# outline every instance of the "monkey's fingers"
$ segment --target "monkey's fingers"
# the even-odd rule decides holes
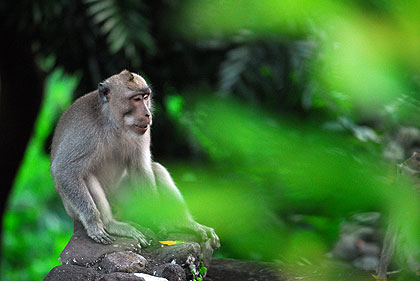
[[[146,247],[151,245],[150,244],[147,240],[145,236],[139,231],[136,231],[133,235],[134,239],[135,239],[139,242],[142,247]]]
[[[216,249],[219,248],[220,248],[220,240],[218,236],[215,232],[213,228],[202,225],[200,226],[206,231],[207,239],[205,240],[210,240],[211,242],[212,247]]]
[[[209,239],[209,237],[207,233],[207,228],[204,226],[198,223],[195,223],[193,227],[195,232],[200,238],[203,241],[205,241]]]
[[[115,241],[115,238],[104,231],[102,232],[98,232],[94,234],[90,235],[89,235],[95,242],[107,245],[108,244],[112,244],[113,241]]]
[[[111,244],[116,239],[106,232],[102,225],[98,224],[96,225],[91,225],[91,226],[87,228],[87,232],[88,236],[94,240],[95,242],[103,244]]]
[[[207,233],[210,238],[212,246],[212,247],[216,249],[220,248],[221,244],[220,246],[220,240],[218,236],[215,232],[214,229],[210,228],[209,229]]]
[[[208,240],[207,231],[206,233],[205,229],[202,228],[198,228],[197,227],[196,232],[200,237],[202,241],[204,241]]]

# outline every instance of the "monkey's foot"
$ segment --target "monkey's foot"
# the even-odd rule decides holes
[[[220,240],[218,236],[215,232],[213,228],[202,225],[196,222],[193,223],[193,231],[205,239],[204,240],[210,239],[212,246],[214,249],[220,248]]]
[[[103,227],[104,226],[97,224],[99,225],[93,225],[89,227],[86,229],[87,231],[88,236],[94,240],[96,242],[102,244],[112,244],[113,241],[115,241],[115,238],[108,234]]]
[[[126,223],[113,220],[105,224],[105,230],[111,234],[113,234],[119,236],[127,237],[135,239],[139,242],[142,247],[146,247],[150,245],[144,235],[134,227]]]
[[[190,222],[183,224],[179,224],[175,225],[167,224],[164,228],[166,232],[169,232],[179,230],[183,231],[184,230],[190,231],[196,234],[202,241],[206,241],[210,239],[211,245],[214,249],[216,249],[220,248],[220,241],[218,236],[215,232],[213,228],[202,225],[194,221],[190,221]]]

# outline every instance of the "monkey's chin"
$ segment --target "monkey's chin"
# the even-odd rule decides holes
[[[134,125],[133,124],[132,129],[136,134],[140,134],[141,135],[145,134],[148,129],[149,129],[149,125],[142,126],[140,125]]]

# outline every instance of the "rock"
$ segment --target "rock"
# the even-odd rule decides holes
[[[210,240],[208,240],[200,243],[201,251],[203,255],[203,256],[202,260],[205,267],[209,267],[211,263],[214,250],[211,244]]]
[[[294,278],[286,279],[283,275],[282,277],[277,265],[273,263],[238,260],[222,258],[213,258],[207,276],[204,280],[223,281],[241,281],[245,280],[250,281],[275,281],[298,280]],[[310,278],[305,280],[315,280]]]
[[[368,271],[375,271],[378,266],[379,262],[379,258],[376,256],[363,256],[353,260],[353,263],[352,263],[356,268]]]
[[[176,264],[182,265],[188,262],[186,261],[192,258],[189,256],[193,256],[195,260],[199,260],[201,253],[201,249],[199,244],[195,242],[184,242],[186,243],[156,248],[158,249],[149,248],[143,249],[142,253],[146,258],[150,258],[154,260],[158,260],[162,263],[170,263],[174,260]]]
[[[143,273],[134,273],[134,275],[140,277],[144,278],[145,281],[169,281],[165,278],[157,277]]]
[[[356,214],[341,224],[339,239],[332,250],[329,256],[338,258],[349,261],[354,261],[355,259],[359,259],[359,261],[352,264],[361,264],[361,257],[365,257],[374,256],[379,257],[380,251],[380,235],[378,229],[378,222],[380,218],[380,214],[376,212],[371,212],[367,213],[362,213]]]
[[[127,251],[131,251],[135,253],[139,253],[141,249],[141,245],[136,240],[128,238],[120,237],[112,244],[108,245],[99,244],[95,242],[89,237],[87,235],[85,229],[79,229],[74,233],[66,247],[60,255],[59,260],[60,264],[70,264],[84,266],[92,266],[97,263],[107,254],[115,252]]]
[[[104,271],[108,273],[113,272],[126,272],[130,273],[139,272],[143,272],[145,269],[148,262],[144,257],[131,251],[125,251],[121,252],[116,252],[107,254],[99,264],[99,265]]]
[[[199,243],[201,250],[202,255],[203,253],[203,258],[202,260],[204,264],[204,266],[209,267],[210,265],[214,250],[212,246],[211,247],[211,242],[210,240],[204,241],[200,241],[200,239],[198,239],[196,235],[191,234],[175,233],[172,233],[168,234],[168,240],[180,241],[184,241],[195,242]]]
[[[368,242],[364,242],[359,245],[362,255],[369,256],[374,256],[379,257],[380,253],[380,246],[376,243]]]
[[[331,253],[333,257],[337,257],[341,259],[350,260],[357,258],[360,254],[359,248],[357,246],[358,237],[354,235],[342,235],[339,240],[333,248]]]
[[[95,270],[91,268],[87,268],[73,265],[62,265],[53,268],[44,279],[44,281],[93,281],[97,280],[101,275]]]
[[[171,263],[179,265],[183,268],[186,276],[188,280],[192,279],[192,270],[198,271],[200,267],[200,263],[201,249],[199,244],[195,242],[184,242],[186,243],[156,248],[147,248],[142,250],[142,254],[148,261],[152,262],[156,265]]]
[[[105,275],[100,279],[97,281],[147,281],[146,279],[139,276],[136,276],[135,274],[116,272],[108,274]]]
[[[183,268],[179,265],[171,263],[167,263],[161,265],[156,268],[156,276],[160,276],[165,278],[169,281],[186,281],[186,275]]]
[[[213,252],[213,249],[208,241],[198,243],[197,239],[194,235],[182,234],[170,235],[166,237],[158,237],[164,240],[186,241],[186,242],[169,246],[162,246],[158,241],[154,233],[146,237],[153,237],[152,246],[142,249],[138,242],[132,239],[127,238],[117,237],[113,244],[109,245],[98,244],[88,237],[84,228],[75,223],[75,231],[69,242],[61,254],[59,260],[62,266],[52,269],[46,280],[89,280],[112,281],[117,280],[126,281],[160,280],[179,281],[192,280],[193,275],[192,272],[199,272],[202,261],[207,268],[209,266]]]
[[[399,127],[396,134],[387,136],[385,144],[387,144],[383,153],[384,157],[390,160],[395,163],[398,163],[412,156],[413,152],[420,150],[420,129],[413,127]]]

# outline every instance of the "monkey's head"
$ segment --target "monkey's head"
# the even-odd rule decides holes
[[[138,75],[125,70],[120,73],[113,76],[98,84],[98,94],[103,107],[102,112],[110,119],[112,123],[125,130],[133,132],[142,136],[147,131],[152,123],[151,106],[151,90],[144,79]]]

